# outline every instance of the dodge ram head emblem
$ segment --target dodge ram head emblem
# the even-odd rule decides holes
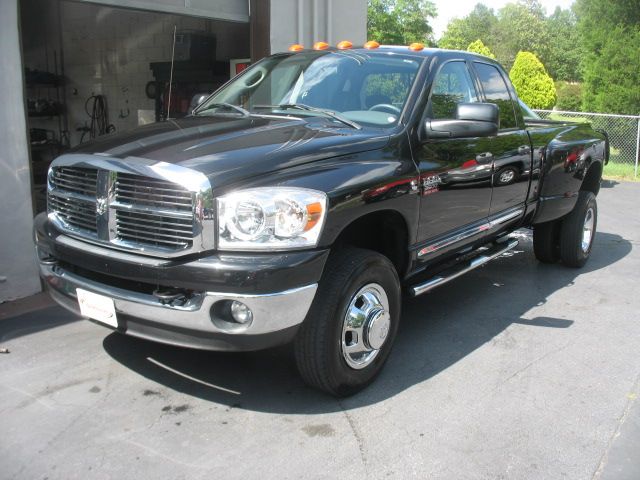
[[[96,215],[101,216],[105,214],[107,210],[107,199],[103,197],[98,197],[96,200]]]

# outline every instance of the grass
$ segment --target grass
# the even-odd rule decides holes
[[[583,123],[589,123],[589,119],[583,116],[576,116],[574,117],[561,114],[553,113],[549,115],[549,119],[551,120],[558,121],[570,122]]]
[[[638,177],[634,177],[634,171],[635,167],[633,164],[623,163],[617,163],[611,160],[608,165],[604,166],[603,178],[609,179],[629,181],[633,181],[640,182],[640,167]]]

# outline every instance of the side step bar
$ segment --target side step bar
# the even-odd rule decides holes
[[[496,245],[486,250],[478,256],[460,265],[457,265],[434,277],[423,283],[416,285],[411,288],[411,292],[414,297],[423,294],[456,278],[468,272],[485,264],[508,251],[510,251],[518,245],[518,240],[509,240],[508,242]]]

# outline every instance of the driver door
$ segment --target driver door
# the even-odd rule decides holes
[[[486,230],[492,194],[492,158],[489,151],[490,137],[468,138],[427,138],[418,144],[415,155],[420,174],[420,212],[418,234],[418,261],[427,261],[447,251],[461,248],[464,244],[481,238]],[[481,101],[467,63],[455,60],[444,63],[439,69],[434,79],[424,119],[454,119],[457,104]]]

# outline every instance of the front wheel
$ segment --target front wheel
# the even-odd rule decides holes
[[[294,342],[294,348],[297,367],[302,377],[307,384],[336,396],[342,397],[354,394],[369,385],[380,372],[390,352],[399,324],[401,304],[401,291],[398,276],[393,265],[384,255],[368,250],[346,247],[332,254],[328,261],[315,298],[308,315]]]
[[[560,235],[560,256],[563,263],[568,266],[577,268],[584,266],[590,255],[592,248],[597,226],[597,204],[595,195],[591,192],[587,191],[580,191],[578,199],[574,208],[569,215],[563,219]]]

